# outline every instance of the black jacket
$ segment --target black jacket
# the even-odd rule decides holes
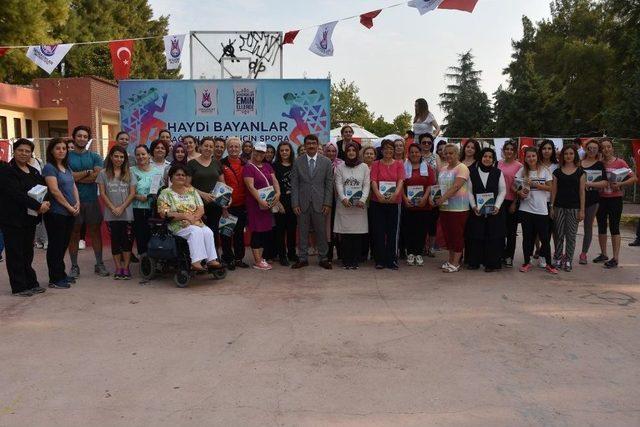
[[[44,177],[34,168],[28,165],[30,174],[23,172],[13,160],[9,163],[0,162],[0,225],[15,227],[26,227],[33,226],[40,221],[40,216],[36,217],[27,214],[27,209],[32,209],[37,211],[41,205],[27,194],[30,189],[38,184],[45,185]]]

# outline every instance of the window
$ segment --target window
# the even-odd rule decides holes
[[[3,139],[8,139],[7,121],[7,117],[3,116],[0,116],[0,137]]]
[[[26,128],[26,138],[33,138],[33,124],[31,119],[27,119],[25,120]]]
[[[13,119],[14,125],[14,134],[15,138],[21,138],[22,136],[22,126],[21,119],[19,118],[15,118]]]

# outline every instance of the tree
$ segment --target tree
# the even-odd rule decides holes
[[[370,131],[376,135],[382,137],[394,133],[396,133],[394,125],[385,121],[384,117],[380,115],[366,127]]]
[[[406,132],[412,128],[412,120],[413,116],[408,112],[404,111],[404,112],[394,118],[393,123],[394,128],[396,133],[403,136]]]
[[[342,79],[338,84],[331,83],[330,107],[331,111],[331,127],[335,128],[344,123],[356,123],[366,127],[373,122],[373,114],[368,111],[368,107],[366,103],[359,98],[359,89],[354,82],[347,83],[346,79]]]
[[[61,41],[53,36],[54,29],[64,24],[68,18],[70,0],[3,0],[2,5],[2,11],[0,17],[0,44],[5,46],[18,45],[30,45],[40,43],[53,43]],[[7,53],[4,57],[0,58],[0,81],[21,84],[29,83],[37,73],[35,64],[25,56],[25,49],[15,49]]]
[[[475,70],[471,51],[459,55],[459,66],[449,67],[449,73],[445,75],[448,79],[453,80],[452,84],[447,85],[447,92],[440,94],[440,105],[446,114],[443,129],[446,135],[450,137],[469,137],[484,134],[490,134],[492,130],[492,111],[490,102],[486,94],[479,87],[481,71]]]

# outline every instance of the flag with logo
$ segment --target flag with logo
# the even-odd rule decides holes
[[[209,116],[218,114],[218,94],[217,85],[213,83],[196,83],[194,86],[194,98],[196,114],[198,116]]]
[[[325,57],[328,56],[333,56],[334,50],[332,39],[332,35],[335,27],[338,21],[334,21],[332,22],[326,23],[319,26],[317,32],[311,45],[308,49],[317,55]]]
[[[181,58],[185,34],[179,34],[177,35],[168,35],[163,37],[165,52],[166,61],[166,65],[168,70],[179,69],[181,62]]]
[[[241,116],[254,116],[258,114],[257,103],[257,86],[254,84],[236,84],[234,87],[234,114]]]
[[[69,44],[62,44],[44,45],[30,46],[27,51],[27,57],[50,75],[66,55],[73,45],[72,43]]]
[[[114,74],[114,78],[117,80],[127,79],[129,78],[132,62],[133,49],[134,45],[134,40],[118,40],[114,41],[110,41],[109,44]]]
[[[408,2],[408,6],[416,8],[419,11],[420,15],[423,15],[430,11],[431,11],[439,7],[443,0],[412,0]]]

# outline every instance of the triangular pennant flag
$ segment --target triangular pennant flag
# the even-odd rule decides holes
[[[26,56],[49,74],[51,74],[74,44],[55,44],[53,45],[43,45],[31,46],[28,48]]]
[[[471,13],[474,9],[478,1],[479,0],[443,0],[438,7],[440,9],[451,9],[465,11]]]
[[[293,30],[285,33],[283,41],[283,44],[293,44],[295,39],[298,34],[300,30]]]
[[[0,49],[0,57],[4,56],[10,49],[11,48],[7,48],[3,47],[1,48]]]
[[[185,34],[180,34],[176,35],[168,35],[163,37],[164,44],[167,69],[170,70],[174,69],[178,69],[180,66],[184,40],[185,38]]]
[[[376,10],[368,12],[360,15],[360,23],[369,29],[373,27],[373,19],[379,15],[381,11],[381,9]]]
[[[334,21],[332,22],[326,23],[319,26],[315,37],[309,49],[309,50],[318,55],[324,57],[329,56],[333,56],[334,50],[332,39],[332,35],[335,27],[338,21]]]
[[[443,0],[411,0],[407,3],[410,8],[411,6],[419,10],[420,16],[439,7]]]
[[[127,79],[130,74],[134,44],[134,40],[119,40],[115,41],[110,41],[109,44],[114,74],[114,78],[117,80]]]

